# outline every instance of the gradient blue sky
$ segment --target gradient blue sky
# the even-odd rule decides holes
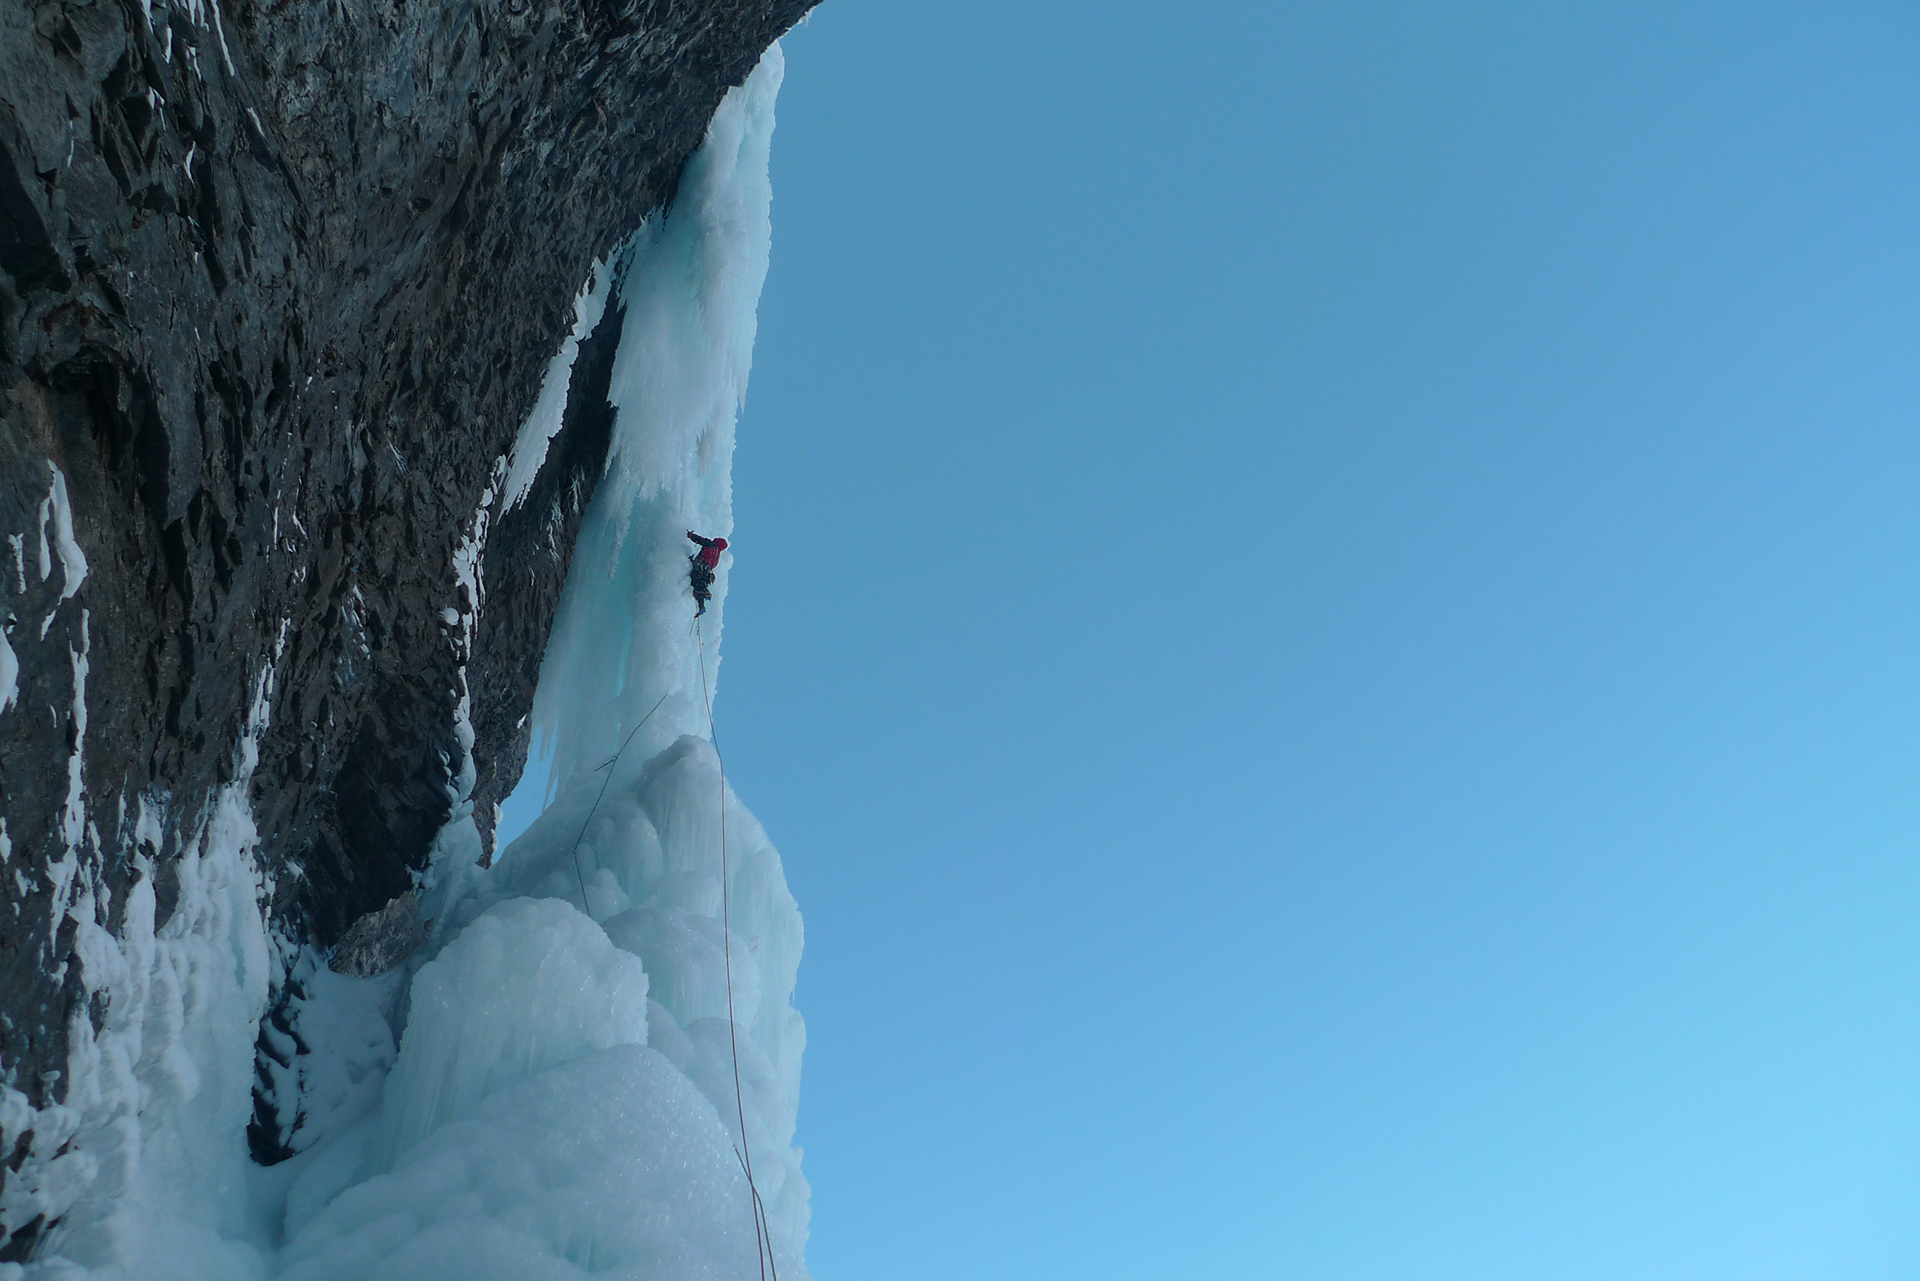
[[[924,4],[831,0],[791,38],[774,149],[774,253],[735,469],[738,523],[720,713],[732,780],[780,845],[809,930],[798,1000],[810,1026],[800,1124],[815,1201],[810,1262],[821,1281],[1229,1279],[1911,1278],[1920,1272],[1920,11],[1907,4]]]

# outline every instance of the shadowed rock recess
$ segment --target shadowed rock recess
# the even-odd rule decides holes
[[[39,1108],[62,1100],[67,1026],[87,992],[75,943],[80,911],[117,932],[131,883],[150,865],[162,923],[177,892],[169,869],[236,768],[248,724],[266,718],[250,790],[271,914],[281,933],[329,946],[358,918],[408,891],[469,763],[483,831],[526,759],[525,718],[581,511],[603,467],[611,417],[603,395],[620,319],[616,307],[581,350],[564,424],[527,502],[503,515],[498,476],[593,263],[666,201],[718,103],[810,0],[431,0],[21,0],[0,7],[0,536],[0,702],[0,851],[0,1075]],[[481,601],[460,584],[455,552],[490,519]],[[455,726],[462,690],[472,691],[472,760]]]

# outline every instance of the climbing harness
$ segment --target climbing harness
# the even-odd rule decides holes
[[[770,1227],[752,1169],[744,1117],[744,1108],[739,1069],[730,950],[730,876],[726,821],[726,787],[724,757],[719,748],[704,654],[704,633],[696,614],[695,627],[705,707],[709,721],[710,742],[714,749],[720,777],[720,823],[722,866],[722,892],[723,959],[726,977],[728,1019],[733,1081],[741,1144],[736,1154],[748,1183],[753,1209],[762,1281],[766,1281],[770,1267],[773,1281],[778,1281],[777,1264],[773,1263]]]

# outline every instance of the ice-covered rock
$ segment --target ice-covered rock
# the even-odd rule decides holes
[[[232,776],[179,862],[179,899],[163,922],[150,874],[135,882],[125,940],[82,922],[80,951],[103,1006],[98,1036],[77,1025],[72,1106],[60,1115],[0,1093],[0,1130],[37,1135],[27,1177],[10,1181],[1,1210],[15,1226],[35,1212],[62,1219],[27,1268],[0,1263],[0,1281],[139,1281],[152,1278],[390,1278],[397,1281],[606,1277],[673,1281],[753,1275],[764,1255],[786,1281],[805,1281],[807,1190],[793,1141],[804,1025],[791,1003],[803,932],[776,850],[728,787],[711,735],[727,574],[702,625],[692,625],[682,530],[731,528],[730,460],[770,238],[767,154],[782,63],[777,46],[718,112],[669,218],[651,220],[622,251],[607,308],[626,314],[610,376],[612,466],[590,504],[533,712],[551,752],[552,804],[488,866],[468,794],[474,776],[450,756],[472,745],[472,725],[454,725],[436,786],[456,802],[416,891],[380,909],[353,943],[363,977],[329,971],[315,947],[269,933],[250,801],[278,667],[262,670]],[[248,1166],[245,1119],[257,1084],[256,1125],[287,1160]],[[252,1044],[276,974],[282,982],[256,1073]],[[135,825],[162,834],[168,821],[140,810]]]

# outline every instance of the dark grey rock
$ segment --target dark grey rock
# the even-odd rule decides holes
[[[150,22],[139,0],[20,0],[0,7],[0,536],[20,535],[20,554],[0,543],[0,624],[20,664],[18,705],[0,712],[0,814],[12,853],[0,870],[0,1075],[38,1106],[60,1099],[68,1020],[85,991],[72,949],[76,923],[48,873],[76,846],[75,885],[92,890],[95,918],[117,932],[131,883],[150,865],[163,919],[179,895],[172,868],[234,766],[262,671],[275,673],[250,789],[275,921],[324,947],[409,889],[466,761],[453,725],[463,662],[472,694],[476,812],[484,826],[523,766],[532,689],[577,526],[607,452],[606,374],[619,316],[583,347],[567,418],[531,501],[496,523],[487,556],[485,608],[457,587],[451,560],[534,397],[591,262],[667,200],[718,102],[811,0],[235,0],[195,11],[154,0]],[[88,571],[79,590],[37,564],[50,461],[63,473]],[[69,760],[84,751],[84,790],[68,813]],[[444,610],[477,617],[470,654]]]
[[[427,933],[418,916],[417,893],[410,892],[394,899],[384,907],[363,916],[353,923],[335,946],[328,965],[335,972],[354,977],[372,977],[388,972],[403,962],[427,940]]]

